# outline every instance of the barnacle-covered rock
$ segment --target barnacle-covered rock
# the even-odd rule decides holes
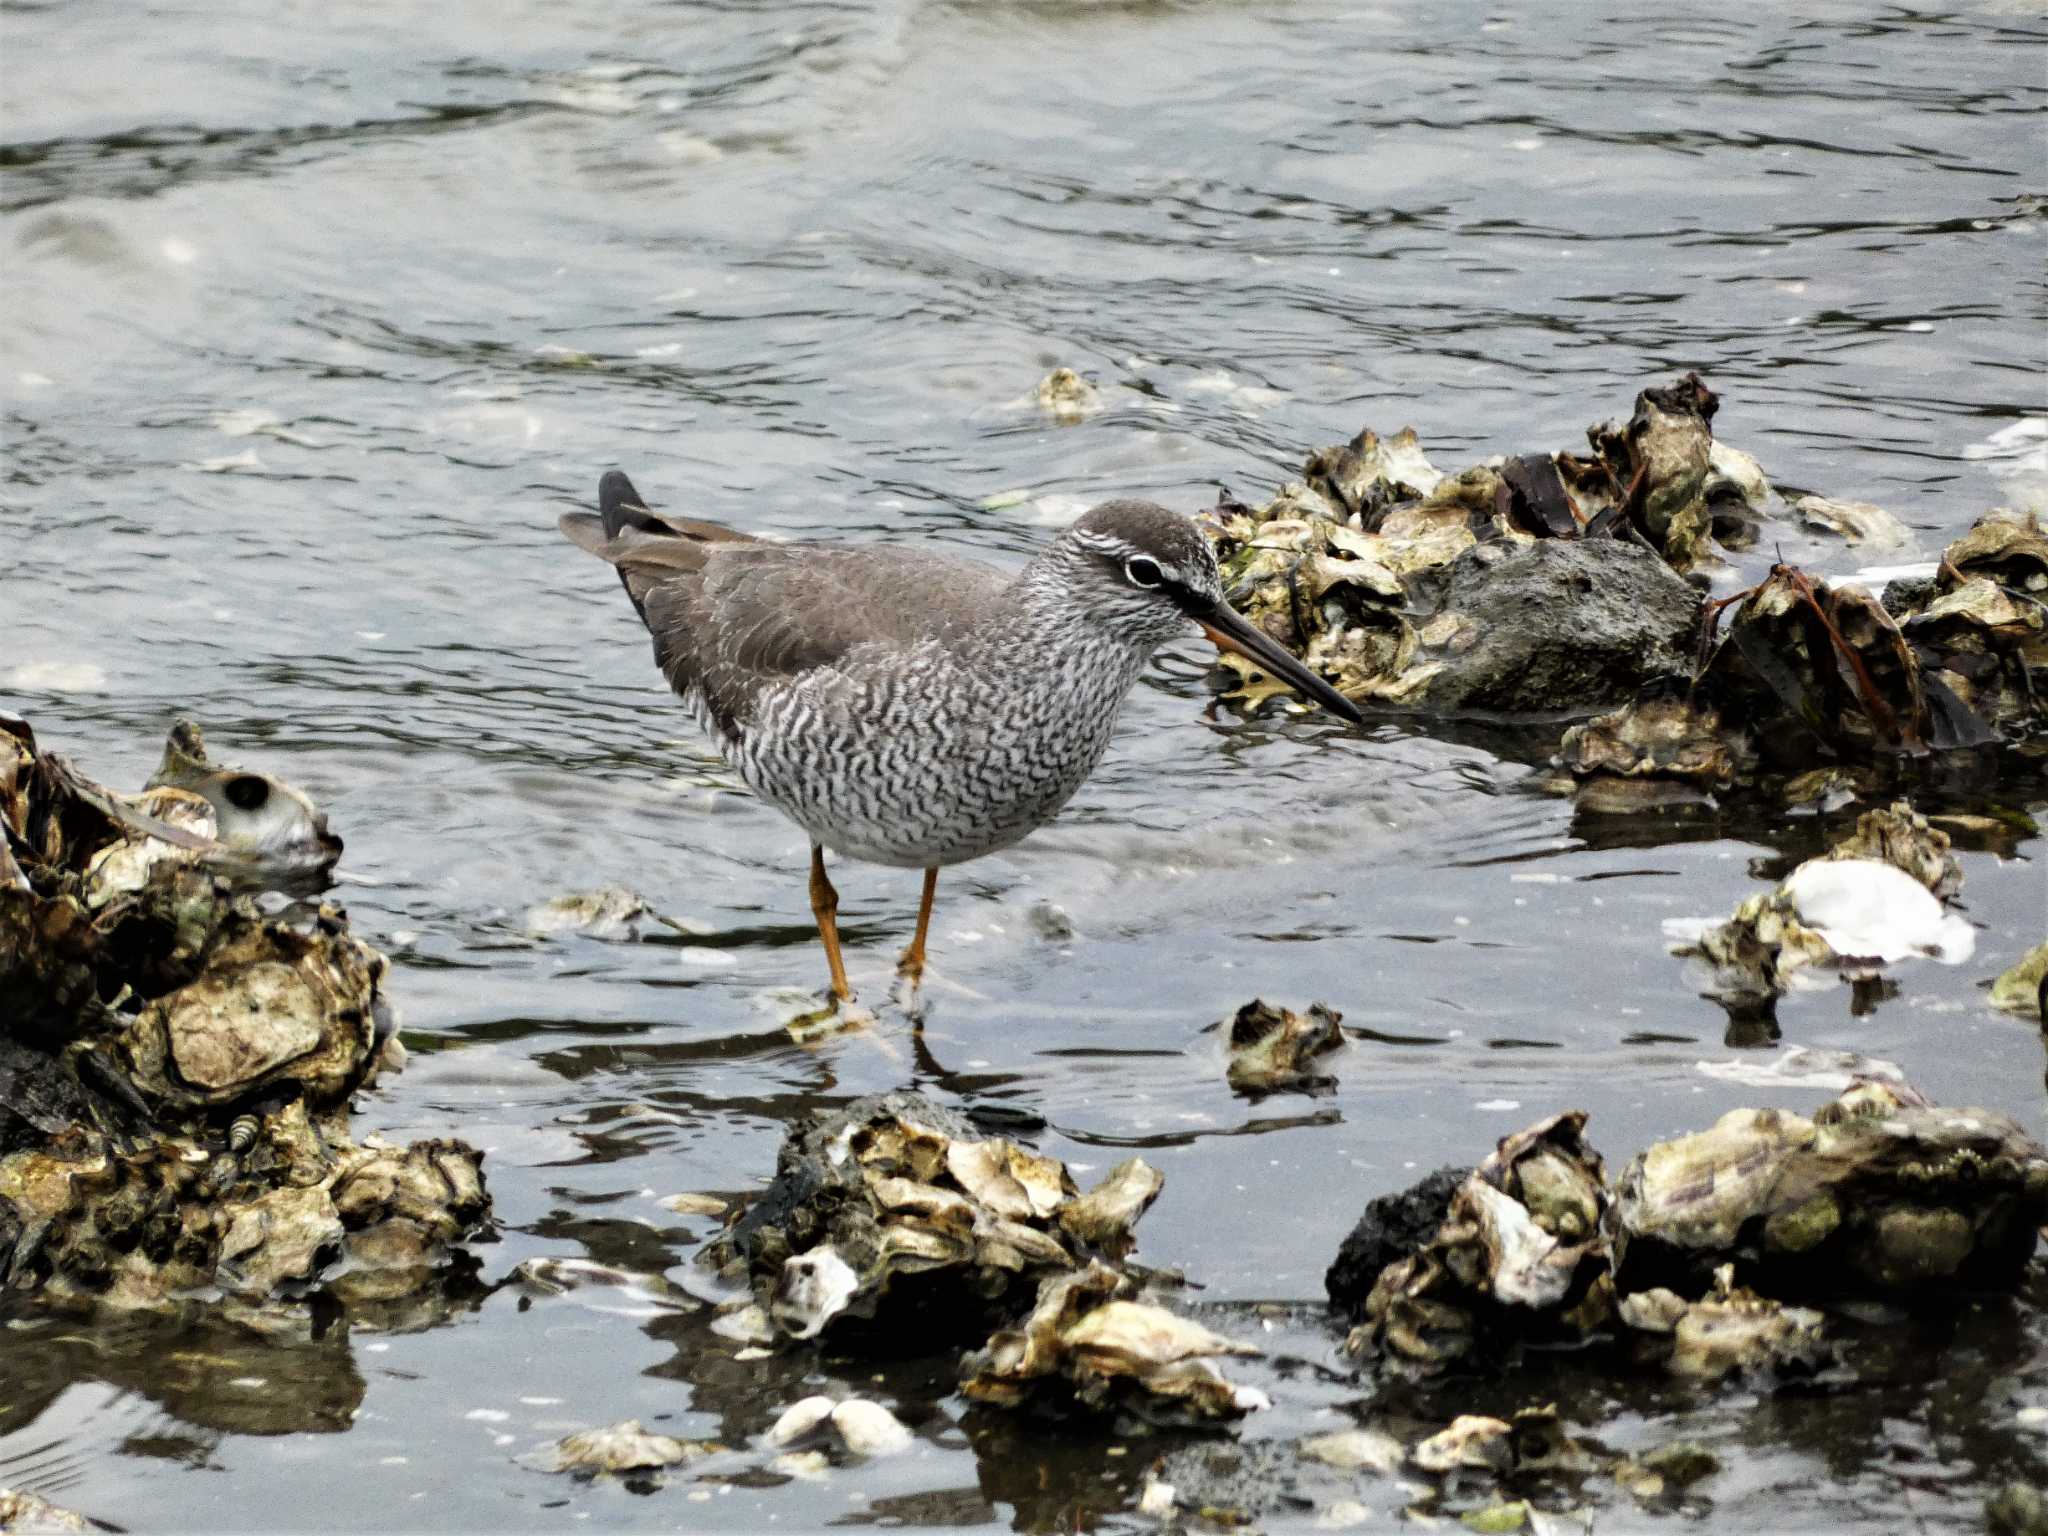
[[[1229,1024],[1227,1043],[1229,1058],[1227,1080],[1234,1091],[1252,1096],[1288,1090],[1313,1091],[1330,1087],[1335,1079],[1317,1069],[1317,1059],[1342,1047],[1341,1015],[1321,1003],[1312,1004],[1305,1016],[1255,1000],[1241,1008]]]
[[[962,1393],[971,1400],[1006,1406],[1034,1405],[1053,1409],[1070,1403],[1098,1411],[1122,1410],[1160,1424],[1199,1424],[1234,1419],[1269,1404],[1261,1391],[1231,1383],[1215,1363],[1219,1358],[1260,1354],[1257,1347],[1223,1338],[1202,1325],[1156,1305],[1134,1300],[1136,1283],[1098,1261],[1081,1270],[1043,1279],[1030,1314],[1016,1327],[1000,1330],[962,1363]]]
[[[1663,1287],[1624,1296],[1616,1308],[1623,1322],[1640,1334],[1666,1340],[1664,1364],[1675,1375],[1711,1381],[1732,1374],[1808,1374],[1833,1357],[1822,1314],[1811,1309],[1786,1305],[1734,1284],[1734,1265],[1722,1265],[1716,1272],[1711,1293],[1692,1302]]]
[[[1666,1285],[1682,1294],[1698,1294],[1714,1271],[1732,1259],[1747,1278],[1771,1296],[1905,1295],[1932,1290],[2008,1289],[2018,1281],[2048,1210],[2048,1153],[2009,1118],[1987,1110],[1937,1108],[1909,1087],[1864,1080],[1824,1107],[1812,1120],[1781,1110],[1732,1110],[1708,1130],[1656,1144],[1634,1158],[1617,1183],[1611,1217],[1616,1281],[1625,1293]]]
[[[800,1339],[880,1321],[885,1306],[918,1316],[921,1331],[970,1329],[1011,1314],[1046,1275],[1079,1270],[1094,1252],[1118,1257],[1128,1249],[1129,1229],[1157,1191],[1156,1176],[1138,1162],[1121,1165],[1085,1197],[1062,1165],[999,1137],[983,1137],[956,1112],[910,1092],[863,1099],[798,1126],[782,1148],[775,1181],[707,1251],[710,1261],[746,1274],[780,1335]]]
[[[1612,1289],[1601,1226],[1607,1200],[1601,1159],[1583,1140],[1585,1113],[1575,1111],[1551,1117],[1509,1137],[1454,1191],[1443,1223],[1419,1250],[1381,1269],[1365,1305],[1366,1325],[1353,1334],[1352,1349],[1376,1347],[1410,1367],[1436,1368],[1479,1350],[1497,1349],[1531,1338],[1579,1338],[1601,1326],[1611,1309]]]

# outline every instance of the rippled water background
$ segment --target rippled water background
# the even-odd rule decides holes
[[[743,793],[665,694],[616,585],[552,526],[616,464],[660,504],[771,532],[932,541],[1015,562],[1093,499],[1264,494],[1318,444],[1413,423],[1440,465],[1574,444],[1645,384],[1697,367],[1725,400],[1716,427],[1785,484],[1887,505],[1929,556],[1987,506],[2042,495],[2046,30],[2029,4],[1925,12],[1808,3],[1685,20],[1639,9],[1299,4],[114,4],[0,2],[0,377],[7,432],[0,524],[0,702],[108,783],[140,785],[175,714],[202,718],[217,752],[302,782],[348,839],[343,898],[364,935],[392,951],[414,1067],[364,1099],[367,1125],[483,1145],[503,1238],[480,1251],[488,1283],[529,1257],[582,1257],[683,1281],[705,1222],[670,1215],[657,1195],[754,1187],[801,1109],[905,1082],[1045,1116],[1041,1148],[1098,1171],[1140,1147],[1168,1176],[1140,1257],[1187,1270],[1236,1327],[1266,1329],[1279,1408],[1244,1434],[1293,1437],[1365,1397],[1315,1308],[1244,1309],[1320,1298],[1322,1269],[1362,1203],[1551,1110],[1581,1105],[1609,1162],[1745,1101],[1813,1107],[1823,1092],[1739,1087],[1698,1064],[1775,1056],[1697,995],[1659,936],[1665,917],[1724,913],[1761,883],[1750,864],[1818,846],[1812,819],[1612,836],[1536,789],[1535,757],[1470,734],[1206,717],[1195,644],[1170,650],[1135,697],[1105,770],[1052,830],[943,880],[926,1047],[890,1012],[876,1031],[798,1047],[779,1023],[821,978],[795,831]],[[676,1304],[617,1285],[537,1301],[506,1287],[435,1322],[322,1319],[266,1343],[224,1324],[89,1332],[18,1320],[0,1351],[0,1477],[129,1528],[966,1525],[1122,1524],[1147,1457],[964,1412],[940,1368],[737,1364]],[[2040,1319],[1992,1308],[1929,1340],[1908,1329],[1893,1378],[1834,1400],[1620,1388],[1564,1378],[1487,1384],[1473,1404],[1544,1400],[1618,1451],[1690,1433],[1723,1452],[1714,1509],[1753,1528],[1974,1528],[1985,1488],[2048,1466],[2011,1411],[2048,1393]],[[1978,987],[2048,928],[2040,839],[1965,854],[1974,962],[1904,969],[1899,996],[1858,1018],[1843,987],[1786,1004],[1783,1040],[1896,1059],[1931,1094],[2044,1122],[2040,1036],[1982,1007]],[[734,1442],[818,1383],[875,1391],[921,1427],[916,1456],[779,1488],[630,1492],[543,1477],[512,1458],[565,1430],[622,1418]],[[1258,995],[1329,1002],[1362,1028],[1328,1098],[1234,1100],[1210,1024]],[[692,943],[525,939],[532,903],[614,881],[713,931]],[[855,981],[877,997],[915,909],[915,875],[843,866]],[[1051,426],[1027,396],[1060,363],[1092,376],[1110,408],[1079,426]],[[1839,570],[1856,559],[1775,529],[1787,552]],[[1404,1497],[1382,1483],[1357,1495],[1389,1522]],[[1072,938],[1043,937],[1041,903],[1068,915]]]

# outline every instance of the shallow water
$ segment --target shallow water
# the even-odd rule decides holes
[[[431,1316],[310,1316],[273,1338],[214,1314],[98,1330],[18,1316],[0,1353],[0,1478],[127,1528],[964,1525],[1126,1525],[1150,1457],[964,1410],[941,1364],[742,1363],[675,1297],[621,1283],[537,1298],[502,1282],[523,1259],[580,1258],[685,1282],[708,1221],[672,1216],[657,1196],[754,1188],[797,1112],[904,1082],[1045,1117],[1040,1148],[1098,1171],[1138,1148],[1168,1176],[1139,1248],[1273,1350],[1254,1375],[1278,1400],[1242,1437],[1288,1440],[1371,1398],[1317,1307],[1320,1274],[1363,1202],[1559,1107],[1583,1106],[1609,1162],[1743,1102],[1813,1107],[1825,1090],[1745,1087],[1699,1068],[1809,1044],[1897,1060],[1929,1094],[2045,1123],[2040,1034],[1981,1005],[1979,986],[2048,930],[2042,841],[1963,845],[1974,960],[1903,967],[1897,995],[1859,1017],[1846,987],[1788,1000],[1774,1044],[1700,997],[1660,936],[1665,918],[1722,914],[1826,831],[1811,818],[1715,818],[1682,831],[1588,823],[1538,788],[1540,752],[1492,733],[1210,716],[1195,644],[1172,647],[1136,694],[1106,767],[1053,829],[943,880],[926,1042],[886,1008],[878,1029],[799,1047],[780,1025],[821,978],[795,831],[744,793],[666,695],[613,580],[552,527],[615,464],[658,503],[769,532],[933,541],[1013,563],[1090,500],[1141,492],[1192,510],[1221,484],[1263,495],[1316,445],[1413,423],[1439,465],[1573,444],[1643,385],[1697,367],[1724,398],[1716,432],[1759,456],[1778,484],[1882,503],[1907,521],[1923,559],[1991,504],[2043,495],[2044,31],[2030,6],[1933,13],[1820,5],[1724,18],[1320,4],[294,5],[154,9],[0,0],[0,245],[7,474],[0,500],[0,702],[107,783],[139,785],[176,713],[200,717],[217,752],[303,783],[348,840],[341,895],[364,936],[392,952],[414,1065],[363,1099],[366,1126],[481,1145],[502,1225],[469,1298]],[[1691,1434],[1725,1455],[1702,1496],[1755,1529],[1976,1528],[1985,1489],[2048,1467],[2013,1411],[2048,1399],[2041,1311],[1983,1307],[1952,1323],[1878,1329],[1865,1387],[1797,1399],[1602,1385],[1553,1366],[1467,1390],[1474,1406],[1550,1400],[1615,1451]],[[821,1382],[875,1392],[920,1428],[914,1456],[777,1487],[579,1485],[514,1459],[564,1431],[622,1418],[735,1444]],[[1259,995],[1331,1002],[1359,1029],[1330,1096],[1234,1099],[1211,1024]],[[524,937],[526,909],[556,893],[615,881],[710,933],[634,944]],[[855,981],[878,1000],[917,899],[914,874],[841,868]],[[1027,402],[1054,364],[1093,376],[1109,409],[1058,428]],[[1822,569],[1862,563],[1785,526],[1765,538]],[[1391,1522],[1406,1496],[1371,1480],[1343,1493]]]

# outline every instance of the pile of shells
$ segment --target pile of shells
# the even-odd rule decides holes
[[[1584,1140],[1585,1113],[1574,1111],[1551,1117],[1502,1140],[1492,1154],[1455,1187],[1440,1225],[1418,1249],[1381,1269],[1364,1304],[1365,1321],[1346,1343],[1353,1355],[1376,1349],[1394,1363],[1433,1368],[1466,1355],[1486,1337],[1580,1338],[1604,1325],[1613,1305],[1607,1249],[1600,1231],[1608,1200],[1602,1161]]]
[[[303,793],[271,776],[210,764],[198,728],[180,722],[150,787],[134,797],[108,791],[38,746],[26,722],[0,717],[0,1284],[137,1305],[203,1286],[254,1298],[313,1280],[345,1258],[351,1285],[370,1295],[415,1287],[488,1213],[478,1153],[458,1142],[355,1146],[347,1135],[348,1098],[378,1071],[403,1061],[383,986],[388,962],[349,932],[344,913],[328,903],[258,905],[260,892],[306,889],[329,871],[341,846]]]
[[[1629,1292],[1660,1284],[1693,1295],[1725,1263],[1735,1261],[1743,1278],[1776,1297],[1909,1296],[1922,1291],[2010,1290],[2018,1283],[2048,1212],[2048,1153],[2008,1117],[1988,1110],[1936,1107],[1908,1085],[1865,1079],[1808,1118],[1782,1110],[1732,1110],[1708,1130],[1659,1144],[1638,1155],[1616,1183],[1613,1248],[1618,1284]]]
[[[1850,834],[1822,855],[1801,864],[1773,890],[1747,898],[1728,920],[1714,924],[1675,919],[1665,925],[1676,953],[1695,961],[1705,974],[1705,992],[1730,1003],[1759,1006],[1794,988],[1828,984],[1828,977],[1859,978],[1915,955],[1958,964],[1974,951],[1974,929],[1945,905],[1962,886],[1961,867],[1949,851],[1951,839],[1902,802],[1863,814]]]
[[[1757,586],[1711,606],[1699,649],[1705,661],[1680,679],[1656,679],[1624,707],[1565,731],[1559,762],[1605,808],[1663,801],[1675,785],[1701,794],[1775,774],[1799,774],[1832,763],[1870,764],[1937,751],[2013,745],[2048,733],[2048,543],[2035,513],[1990,512],[1947,548],[1932,578],[1893,581],[1879,601],[1857,584],[1829,582],[1780,564]]]
[[[1072,1402],[1096,1411],[1125,1411],[1154,1424],[1181,1425],[1229,1420],[1271,1405],[1262,1391],[1230,1382],[1215,1363],[1219,1358],[1260,1355],[1256,1346],[1230,1340],[1165,1308],[1135,1299],[1138,1287],[1131,1277],[1097,1261],[1080,1272],[1053,1276],[1041,1282],[1036,1303],[1019,1325],[998,1331],[964,1362],[962,1391],[970,1400],[1010,1407],[1032,1404],[1063,1407]]]
[[[1686,667],[1698,619],[1698,594],[1676,575],[1711,561],[1709,532],[1751,519],[1770,491],[1753,459],[1712,440],[1715,397],[1691,375],[1671,386],[1641,392],[1629,423],[1589,428],[1590,455],[1538,454],[1497,460],[1448,476],[1430,464],[1411,429],[1384,440],[1371,430],[1308,457],[1302,476],[1257,509],[1226,496],[1199,520],[1215,548],[1230,602],[1350,698],[1398,707],[1445,711],[1538,712],[1591,708],[1627,697],[1648,679]],[[1229,697],[1253,707],[1285,689],[1239,658],[1224,658],[1237,683]]]
[[[1063,1164],[1000,1137],[981,1136],[959,1113],[914,1093],[895,1093],[855,1101],[841,1110],[813,1117],[793,1130],[780,1153],[775,1180],[706,1251],[710,1261],[747,1278],[779,1336],[806,1339],[891,1321],[890,1313],[916,1314],[924,1331],[947,1323],[968,1330],[1017,1314],[1047,1275],[1080,1271],[1097,1254],[1116,1260],[1131,1247],[1131,1228],[1162,1187],[1162,1176],[1135,1158],[1119,1166],[1083,1196]]]
[[[1825,1303],[2013,1290],[2020,1282],[2048,1216],[2048,1151],[2004,1114],[1934,1106],[1909,1085],[1864,1078],[1808,1118],[1780,1109],[1730,1111],[1708,1130],[1657,1143],[1634,1158],[1610,1188],[1583,1137],[1584,1114],[1554,1116],[1508,1138],[1454,1190],[1435,1232],[1380,1269],[1347,1347],[1354,1355],[1376,1350],[1397,1365],[1429,1371],[1472,1358],[1495,1358],[1526,1341],[1587,1339],[1624,1324],[1638,1351],[1678,1374],[1707,1380],[1736,1371],[1810,1371],[1831,1357],[1822,1314],[1786,1301]],[[1355,1265],[1330,1283],[1355,1294]]]
[[[922,1348],[944,1337],[987,1340],[962,1365],[967,1396],[988,1403],[1128,1411],[1161,1423],[1210,1422],[1263,1406],[1261,1394],[1231,1384],[1212,1363],[1217,1357],[1254,1352],[1141,1297],[1139,1277],[1122,1264],[1133,1244],[1132,1227],[1162,1188],[1162,1176],[1137,1159],[1125,1161],[1083,1195],[1062,1163],[1001,1137],[982,1135],[960,1114],[910,1091],[861,1099],[796,1127],[783,1146],[775,1180],[706,1248],[706,1261],[750,1283],[759,1328],[746,1333],[769,1342],[827,1338],[838,1346],[900,1351],[906,1326]]]

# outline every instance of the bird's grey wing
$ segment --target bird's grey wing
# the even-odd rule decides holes
[[[723,544],[707,551],[701,573],[659,582],[645,596],[645,618],[672,686],[684,694],[697,691],[721,732],[734,736],[763,689],[839,663],[861,645],[899,647],[950,634],[971,623],[1008,584],[1002,572],[968,560],[891,547],[855,549],[823,544],[755,544]]]

